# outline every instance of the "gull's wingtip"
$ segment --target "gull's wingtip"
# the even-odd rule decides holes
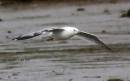
[[[105,46],[104,47],[110,52],[114,52],[114,50],[106,45],[106,44],[104,44]]]

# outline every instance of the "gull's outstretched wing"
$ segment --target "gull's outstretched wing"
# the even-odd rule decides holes
[[[95,36],[84,32],[79,32],[77,35],[81,36],[93,41],[98,44],[106,48],[107,50],[112,51],[112,49],[110,48],[100,40]]]
[[[28,39],[33,38],[42,34],[43,33],[38,32],[34,32],[34,33],[27,34],[18,36],[13,38],[12,40],[24,40]]]
[[[63,30],[64,29],[56,29],[52,28],[54,29],[46,29],[39,31],[27,34],[22,35],[12,38],[12,40],[24,40],[29,39],[42,35],[43,33],[52,32],[53,34],[57,34],[57,35],[61,33]]]

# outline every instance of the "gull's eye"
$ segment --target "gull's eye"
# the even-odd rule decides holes
[[[77,32],[76,31],[75,28],[73,31]]]

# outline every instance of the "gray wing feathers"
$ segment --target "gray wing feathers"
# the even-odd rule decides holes
[[[98,44],[106,48],[107,50],[112,51],[112,49],[110,48],[100,40],[95,36],[84,32],[79,32],[78,35],[86,38],[93,41]]]
[[[44,30],[35,32],[28,34],[18,36],[13,38],[12,40],[24,40],[36,37],[40,35],[41,35],[46,32],[46,33],[49,32],[53,32],[53,33],[58,35],[59,34],[63,31],[65,30],[61,29],[54,29],[48,30],[50,29],[46,29]]]
[[[13,40],[24,40],[28,39],[41,35],[43,33],[35,32],[34,33],[23,35],[18,36],[12,39]]]

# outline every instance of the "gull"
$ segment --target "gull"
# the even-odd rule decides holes
[[[77,28],[76,27],[64,26],[66,27],[57,28],[45,29],[35,32],[31,33],[18,36],[13,38],[12,40],[24,40],[29,39],[42,35],[46,33],[49,33],[48,38],[45,40],[47,41],[62,40],[67,40],[75,36],[76,35],[82,37],[83,37],[96,43],[102,46],[108,50],[111,51],[113,50],[110,48],[98,38],[94,35],[87,33],[83,31],[81,31]]]

